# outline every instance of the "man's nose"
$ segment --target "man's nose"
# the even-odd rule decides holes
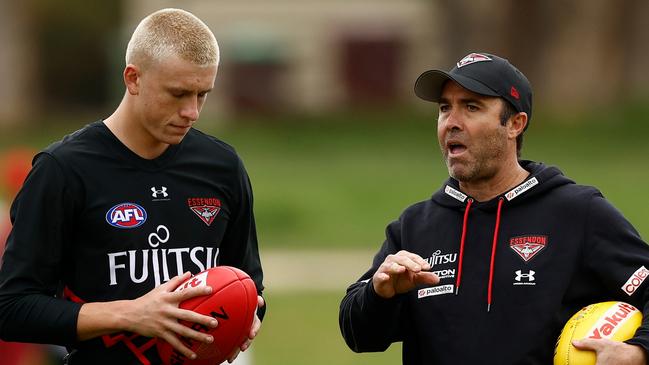
[[[460,112],[459,112],[457,107],[450,110],[443,119],[445,129],[450,130],[463,130],[464,124],[463,119]]]
[[[182,117],[189,120],[194,121],[198,119],[200,111],[200,104],[197,96],[193,96],[188,98],[184,104],[183,104],[179,114]]]

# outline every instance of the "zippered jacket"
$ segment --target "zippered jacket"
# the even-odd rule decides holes
[[[649,349],[649,292],[646,278],[649,274],[649,248],[631,224],[595,188],[575,184],[556,168],[529,161],[519,161],[530,174],[522,184],[490,201],[478,202],[461,191],[457,181],[451,178],[430,199],[411,206],[386,228],[386,240],[374,258],[372,266],[358,281],[349,287],[340,307],[339,321],[342,334],[349,347],[356,352],[383,351],[395,342],[403,342],[403,364],[551,364],[555,344],[563,326],[574,313],[588,304],[613,300],[631,303],[644,313],[643,323],[629,343]],[[431,268],[441,279],[437,286],[421,287],[389,299],[380,298],[373,290],[371,278],[386,257],[401,250],[416,253],[429,262]]]

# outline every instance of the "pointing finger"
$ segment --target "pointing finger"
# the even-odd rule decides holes
[[[420,272],[423,268],[423,266],[416,257],[412,257],[411,255],[393,255],[390,259],[391,262],[402,266],[409,271],[414,272]]]
[[[415,274],[414,279],[415,283],[420,284],[425,284],[434,285],[438,284],[440,280],[438,276],[438,275],[435,274],[431,272],[421,272]]]
[[[414,253],[409,252],[409,251],[402,250],[397,253],[398,256],[403,256],[407,257],[414,262],[419,265],[425,270],[428,270],[430,267],[429,263],[421,257],[421,256]]]

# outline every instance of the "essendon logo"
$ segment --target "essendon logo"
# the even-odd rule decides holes
[[[522,236],[510,238],[510,246],[514,252],[516,252],[526,263],[530,260],[536,255],[544,248],[546,247],[548,241],[548,237],[541,235],[525,235],[527,236]]]
[[[484,54],[472,53],[463,58],[458,62],[457,63],[457,67],[460,68],[467,65],[478,62],[487,61],[492,61],[492,59]]]
[[[133,203],[121,203],[111,208],[106,214],[106,220],[110,225],[114,227],[128,229],[137,227],[143,224],[147,218],[147,213],[140,205]]]
[[[219,212],[221,208],[221,203],[219,199],[215,198],[189,198],[187,201],[190,209],[208,226],[210,226],[216,216]]]
[[[621,288],[624,292],[630,296],[634,294],[634,293],[647,277],[649,274],[649,270],[642,266],[632,274],[627,281]]]
[[[639,312],[639,310],[633,306],[629,304],[621,302],[618,302],[606,311],[606,312],[588,332],[587,337],[595,339],[609,339],[622,327],[625,322],[635,314]]]

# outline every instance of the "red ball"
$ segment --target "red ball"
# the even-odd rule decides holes
[[[222,363],[239,347],[243,344],[248,337],[257,308],[257,291],[253,280],[242,270],[228,266],[219,266],[199,273],[180,284],[176,291],[191,287],[212,286],[212,294],[192,298],[182,302],[178,307],[214,317],[218,322],[218,326],[214,328],[209,328],[200,324],[183,321],[179,321],[184,325],[204,333],[212,335],[215,340],[211,343],[205,343],[186,338],[180,340],[198,356],[195,360],[188,359],[162,339],[157,339],[157,350],[164,364],[171,365],[213,365]]]

